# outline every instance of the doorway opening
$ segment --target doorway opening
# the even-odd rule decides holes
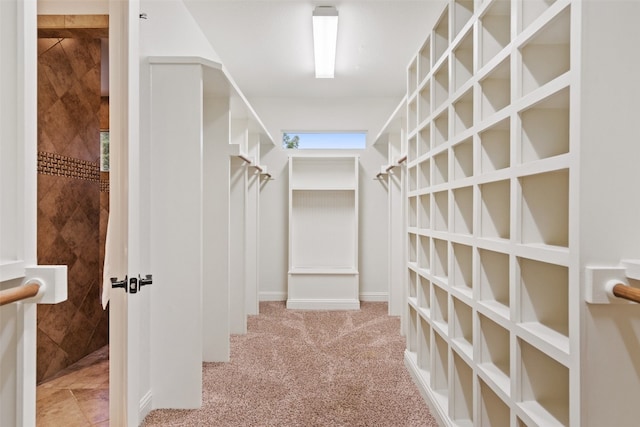
[[[37,234],[38,264],[68,265],[68,299],[58,305],[38,305],[37,326],[37,424],[57,425],[63,421],[52,419],[56,406],[74,402],[76,406],[64,416],[84,417],[92,426],[109,420],[109,376],[108,361],[109,313],[101,306],[101,291],[105,236],[109,209],[109,171],[102,171],[100,133],[109,129],[108,56],[108,15],[39,15],[38,20],[38,230]]]

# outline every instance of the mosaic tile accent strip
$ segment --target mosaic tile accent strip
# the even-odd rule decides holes
[[[108,193],[110,189],[109,188],[109,179],[107,178],[102,178],[101,176],[100,181],[100,192]]]
[[[100,182],[100,171],[98,162],[91,162],[64,156],[54,153],[38,151],[38,173],[91,181]]]

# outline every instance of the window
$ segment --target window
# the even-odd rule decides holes
[[[282,146],[286,149],[366,149],[366,132],[283,132]]]

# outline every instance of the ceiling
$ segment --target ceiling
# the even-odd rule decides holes
[[[185,4],[220,57],[224,65],[248,99],[257,98],[365,98],[374,97],[396,99],[389,109],[390,114],[406,92],[406,68],[412,57],[416,53],[446,2],[442,0],[329,0],[321,2],[305,0],[257,0],[184,0]],[[339,12],[338,44],[336,58],[336,77],[332,79],[316,79],[314,74],[311,19],[313,8],[318,5],[335,5]]]

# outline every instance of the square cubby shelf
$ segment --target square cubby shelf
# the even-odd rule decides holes
[[[454,161],[453,164],[453,180],[457,180],[467,178],[473,176],[473,138],[469,138],[457,144],[453,148]]]
[[[419,239],[418,256],[418,266],[420,269],[429,270],[430,268],[430,237],[420,235],[418,238]]]
[[[495,0],[480,19],[480,27],[481,49],[480,56],[481,66],[484,66],[509,44],[511,39],[511,2],[507,0]]]
[[[501,239],[510,239],[510,180],[503,180],[480,185],[481,204],[480,227],[480,234],[482,238]]]
[[[418,213],[417,209],[418,209],[417,199],[415,196],[409,198],[408,226],[411,227],[416,227],[417,225],[417,217]]]
[[[428,315],[431,308],[431,284],[429,280],[422,276],[419,276],[419,294],[418,303],[420,308],[424,310]]]
[[[521,177],[520,182],[522,196],[521,217],[521,243],[532,245],[546,245],[568,247],[569,229],[569,172],[567,168],[563,170]]]
[[[479,419],[477,425],[481,427],[504,426],[510,426],[510,408],[484,381],[480,380],[479,385],[480,396],[479,399]]]
[[[568,298],[569,292],[567,267],[547,263],[519,257],[518,261],[520,273],[520,278],[519,282],[520,292],[518,311],[520,315],[520,322],[531,331],[549,343],[568,352],[569,322],[569,309]]]
[[[458,234],[473,235],[473,187],[469,186],[470,187],[464,187],[453,190],[454,205],[453,222],[453,232]]]
[[[447,142],[449,138],[449,120],[448,111],[446,110],[439,115],[434,119],[433,124],[434,131],[433,136],[433,146],[434,148],[443,144]]]
[[[418,123],[421,123],[429,117],[431,113],[431,91],[430,84],[427,82],[423,88],[419,90],[418,101],[418,106],[419,116]]]
[[[437,71],[433,74],[432,87],[434,98],[433,110],[435,110],[442,105],[449,97],[449,66],[448,61],[444,61]]]
[[[453,314],[452,339],[470,360],[473,358],[473,311],[471,307],[463,302],[453,297]]]
[[[520,47],[522,62],[522,92],[523,96],[543,86],[552,80],[569,71],[570,67],[570,8],[568,7],[539,31],[535,36]]]
[[[510,167],[510,119],[505,119],[490,127],[483,131],[479,134],[480,144],[480,168],[482,173],[487,173]]]
[[[473,115],[474,117],[473,108],[473,90],[471,89],[455,101],[454,102],[453,106],[454,116],[454,134],[456,135],[467,130],[473,126]]]
[[[478,320],[480,332],[479,367],[506,395],[510,395],[510,332],[487,317],[480,314]]]
[[[518,383],[520,387],[520,400],[518,404],[523,411],[538,425],[543,426],[553,425],[570,426],[569,385],[569,369],[548,356],[523,340],[519,340],[519,351],[520,355],[519,366],[520,377]]]
[[[448,334],[448,325],[449,321],[448,308],[448,293],[444,290],[438,286],[433,285],[432,288],[433,295],[432,302],[432,319],[434,323],[438,325],[441,330],[446,334]]]
[[[460,44],[455,47],[453,53],[454,67],[453,71],[454,75],[454,85],[455,91],[459,90],[465,83],[469,81],[473,74],[473,53],[474,49],[473,40],[473,33],[471,28],[465,35]]]
[[[480,81],[481,91],[481,119],[484,120],[490,117],[494,114],[511,104],[511,76],[510,59],[507,58],[503,61],[485,77]]]
[[[409,180],[408,187],[409,191],[413,191],[417,190],[417,166],[413,166],[408,168],[408,176]]]
[[[453,253],[453,269],[450,280],[450,285],[461,290],[470,298],[472,297],[473,281],[473,251],[471,246],[464,245],[462,244],[452,243]]]
[[[449,378],[448,374],[449,368],[449,347],[445,339],[436,332],[432,332],[434,349],[433,353],[434,357],[433,364],[433,369],[431,373],[431,387],[439,404],[444,408],[448,408],[449,382]]]
[[[418,166],[418,189],[425,189],[429,188],[431,184],[430,177],[431,168],[430,167],[430,161],[428,158],[421,162]]]
[[[521,161],[525,163],[561,155],[569,152],[570,130],[569,95],[569,89],[564,89],[519,113],[522,125],[521,142]]]
[[[438,192],[433,194],[433,199],[435,207],[434,212],[434,229],[438,231],[448,231],[448,191],[444,191]]]
[[[449,45],[449,16],[448,9],[445,9],[445,12],[441,16],[439,20],[434,27],[432,39],[433,41],[433,59],[434,63],[438,62],[447,49]]]
[[[421,318],[419,320],[420,329],[419,327],[419,336],[417,362],[420,369],[424,371],[429,372],[431,368],[431,359],[430,355],[431,347],[431,328],[428,322],[425,319]]]
[[[418,213],[418,227],[423,230],[431,228],[431,220],[430,222],[431,215],[430,211],[431,203],[431,198],[430,194],[424,194],[419,196]]]
[[[407,105],[407,120],[408,132],[412,132],[416,129],[418,118],[418,107],[417,98],[412,99]],[[415,159],[416,151],[414,151],[409,153],[409,157],[411,160]]]
[[[417,246],[418,242],[417,239],[417,235],[413,233],[409,233],[409,262],[415,264],[417,263]]]
[[[413,94],[417,88],[418,80],[418,69],[417,60],[414,60],[410,65],[407,71],[407,89],[409,94]]]
[[[444,240],[437,239],[433,239],[433,256],[432,275],[442,278],[446,280],[448,276],[448,242]]]
[[[474,11],[474,0],[455,0],[453,4],[453,22],[454,20],[453,37],[455,38],[463,28],[473,15]]]
[[[412,269],[408,269],[409,282],[409,298],[411,298],[415,300],[417,300],[417,283],[418,277],[417,273],[413,270]]]
[[[418,318],[416,310],[411,306],[409,306],[408,311],[409,320],[408,321],[408,332],[406,337],[407,343],[407,348],[409,352],[417,353],[417,345],[418,323]]]
[[[431,69],[431,41],[428,37],[425,42],[419,51],[417,60],[419,77],[418,76],[418,81],[422,83],[429,73]]]
[[[418,150],[419,156],[425,154],[430,150],[431,146],[431,129],[430,125],[426,125],[419,131],[418,138]]]
[[[408,158],[409,162],[416,160],[419,154],[418,153],[418,143],[417,138],[415,135],[408,139]]]
[[[509,278],[509,255],[484,249],[479,249],[478,253],[479,269],[479,299],[482,304],[490,308],[491,310],[500,314],[507,319],[509,318],[510,291]]]
[[[522,17],[521,16],[522,26],[519,32],[521,32],[525,29],[539,17],[551,6],[557,1],[555,0],[529,0],[521,2],[521,6],[522,9],[521,13]]]
[[[474,379],[473,369],[459,356],[454,351],[453,356],[453,362],[452,395],[453,400],[449,406],[450,412],[450,416],[458,426],[473,426],[473,395]]]
[[[448,151],[445,150],[433,157],[433,166],[434,170],[433,179],[433,185],[443,184],[449,182],[449,172]]]

